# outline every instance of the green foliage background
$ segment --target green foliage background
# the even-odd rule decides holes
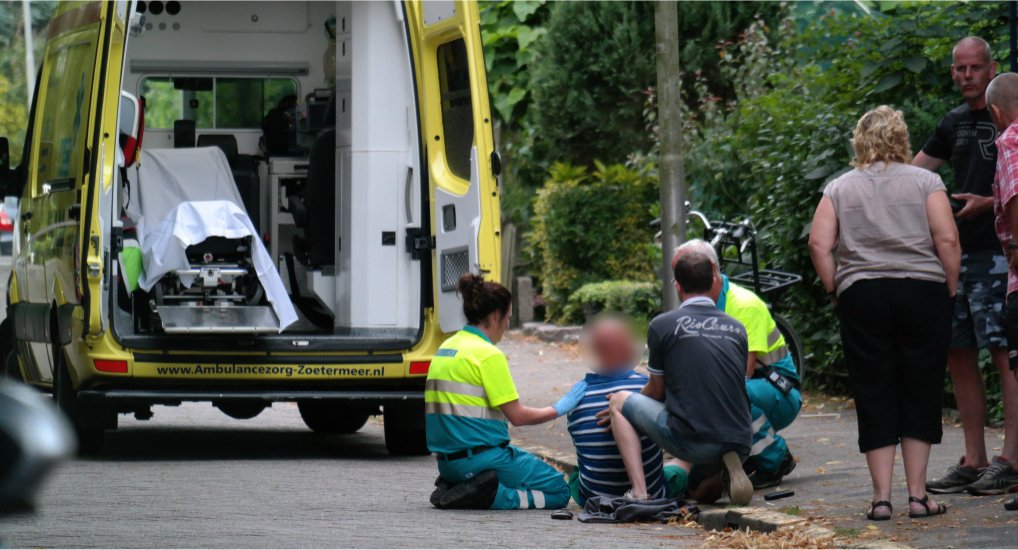
[[[717,219],[751,216],[759,229],[763,264],[802,274],[806,280],[785,297],[786,312],[804,338],[812,372],[839,373],[842,359],[836,321],[812,268],[804,241],[823,186],[850,165],[850,131],[863,111],[886,103],[903,111],[909,124],[913,150],[920,149],[942,115],[962,101],[949,78],[950,50],[959,38],[974,34],[990,40],[1000,63],[1008,59],[1006,3],[956,2],[815,2],[736,4],[683,2],[680,6],[685,169],[688,193],[695,206]],[[527,48],[538,52],[528,60],[531,90],[526,111],[513,111],[513,126],[521,130],[507,137],[528,136],[528,148],[517,151],[511,173],[521,178],[505,178],[507,221],[531,227],[529,272],[541,275],[550,318],[575,319],[566,294],[589,282],[632,278],[629,273],[596,273],[557,266],[548,254],[568,244],[540,241],[559,239],[559,233],[547,231],[549,217],[559,213],[546,205],[563,183],[559,167],[539,191],[531,174],[546,172],[557,160],[575,166],[620,163],[655,186],[657,155],[652,6],[638,3],[591,4],[583,2],[554,4],[543,21],[544,33]],[[584,226],[572,228],[566,239],[600,229],[595,215]],[[643,211],[657,213],[656,195],[648,193]],[[643,256],[648,276],[656,265],[651,257]],[[582,177],[569,185],[579,189],[590,183]],[[536,196],[534,211],[527,210],[527,196]],[[949,186],[954,182],[947,168],[940,172]],[[999,391],[991,373],[990,394]],[[607,31],[604,19],[615,22]],[[602,208],[592,201],[589,210]]]
[[[21,2],[6,1],[0,3],[0,136],[9,138],[12,167],[20,163],[28,113],[27,103],[31,93],[27,88],[27,80],[25,65],[25,34]],[[56,6],[55,2],[36,1],[31,4],[30,18],[34,40],[34,52],[37,65],[41,61],[44,45],[45,30]]]

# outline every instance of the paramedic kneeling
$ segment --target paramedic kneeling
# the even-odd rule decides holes
[[[744,324],[747,332],[749,355],[747,363],[746,388],[750,398],[754,434],[750,456],[743,465],[755,489],[775,487],[797,466],[785,440],[778,432],[792,424],[799,413],[802,401],[799,388],[799,377],[792,357],[767,305],[754,293],[731,282],[719,270],[717,275],[721,281],[721,289],[716,300],[717,308]],[[708,243],[699,239],[687,241],[686,248],[699,250],[710,257],[719,266],[716,250]]]
[[[584,386],[579,383],[554,406],[535,408],[521,405],[505,356],[496,346],[508,328],[511,311],[511,294],[504,286],[468,273],[459,279],[458,287],[468,325],[444,342],[436,353],[429,370],[425,392],[426,427],[429,450],[436,454],[440,476],[430,502],[435,506],[444,509],[495,509],[562,508],[568,503],[570,493],[562,474],[541,460],[509,444],[508,421],[516,426],[538,424],[552,420],[572,409],[583,396]]]

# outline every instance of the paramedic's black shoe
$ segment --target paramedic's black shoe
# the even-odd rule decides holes
[[[435,484],[436,488],[430,496],[430,501],[433,506],[440,509],[441,498],[452,485],[440,476],[436,478]]]
[[[489,510],[493,504],[499,485],[496,473],[491,470],[486,470],[463,482],[452,486],[447,489],[440,495],[438,508],[445,509],[460,509]]]
[[[771,471],[765,471],[756,467],[756,461],[752,458],[746,461],[744,468],[753,486],[754,490],[769,488],[777,486],[782,482],[783,478],[793,471],[796,466],[795,458],[787,450],[785,455],[777,470]]]
[[[1016,496],[1011,498],[1004,503],[1004,508],[1009,511],[1018,511],[1018,496]]]

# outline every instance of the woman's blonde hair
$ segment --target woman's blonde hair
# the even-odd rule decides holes
[[[859,120],[854,129],[852,142],[855,152],[854,167],[865,168],[877,162],[896,162],[907,164],[912,161],[908,130],[902,112],[885,105],[865,113]]]

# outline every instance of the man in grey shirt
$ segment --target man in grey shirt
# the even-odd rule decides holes
[[[660,315],[651,322],[648,334],[650,380],[640,393],[622,391],[612,395],[608,415],[634,494],[646,494],[639,434],[644,434],[688,466],[692,465],[689,483],[691,494],[700,502],[717,499],[716,486],[726,490],[733,504],[746,505],[752,498],[752,485],[742,468],[742,461],[749,454],[752,438],[750,403],[745,387],[748,347],[745,329],[740,322],[717,309],[715,301],[722,286],[718,268],[709,256],[696,249],[679,247],[674,264],[675,285],[683,304],[677,309]]]

